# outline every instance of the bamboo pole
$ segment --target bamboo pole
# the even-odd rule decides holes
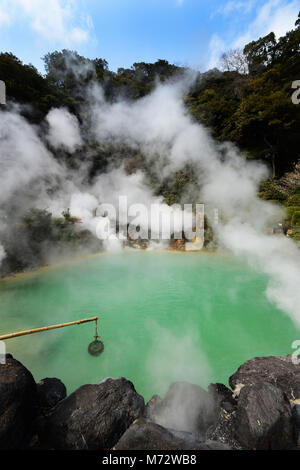
[[[45,327],[17,332],[5,335],[0,336],[0,340],[4,340],[13,338],[26,335],[50,330],[69,326],[74,325],[79,325],[83,323],[92,322],[90,321],[95,321],[97,327],[97,322],[98,318],[97,316],[89,318],[66,323],[58,324]]]

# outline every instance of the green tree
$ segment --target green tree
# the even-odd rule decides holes
[[[246,45],[243,52],[245,56],[248,63],[249,74],[255,75],[262,72],[268,66],[272,65],[275,57],[276,49],[276,39],[273,31],[267,35],[255,41],[253,41]]]
[[[52,230],[52,224],[51,226],[52,218],[52,214],[46,210],[35,209],[31,209],[24,215],[22,220],[24,225],[25,230],[29,236],[29,240],[36,242],[41,242],[47,240],[51,238]]]
[[[31,109],[29,115],[30,119],[40,120],[49,109],[49,107],[45,98],[47,95],[51,95],[52,91],[44,77],[42,77],[34,66],[30,64],[28,65],[23,64],[18,58],[11,53],[0,53],[0,79],[5,82],[8,102],[12,100],[16,102],[31,105]]]

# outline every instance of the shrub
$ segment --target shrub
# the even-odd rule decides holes
[[[288,198],[286,202],[287,206],[300,206],[300,193],[295,193]]]
[[[289,206],[291,207],[286,207],[286,211],[287,217],[286,219],[287,223],[292,224],[292,219],[294,215],[295,212],[300,211],[300,206]]]
[[[300,185],[299,185],[295,187],[291,193],[291,195],[300,195]]]
[[[267,200],[280,201],[282,202],[286,200],[286,194],[282,191],[279,188],[274,181],[268,180],[262,183],[259,195],[262,199]]]
[[[296,211],[295,211],[292,218],[292,226],[300,226],[300,210]]]
[[[41,242],[48,239],[51,234],[52,229],[51,224],[52,214],[46,210],[34,209],[30,209],[24,216],[22,220],[24,225],[25,230],[26,230],[30,240],[36,242]]]
[[[291,234],[290,236],[293,240],[298,241],[300,242],[300,227],[297,227],[293,229]]]

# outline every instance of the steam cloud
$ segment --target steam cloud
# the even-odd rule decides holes
[[[4,111],[0,113],[0,181],[1,187],[0,200],[0,204],[7,202],[18,192],[28,192],[28,188],[32,182],[38,179],[42,179],[46,175],[56,175],[59,168],[52,156],[38,136],[38,131],[35,127],[30,125],[19,113],[18,107],[9,112]]]
[[[168,331],[163,329],[157,325],[152,325],[151,330],[156,341],[155,340],[146,365],[147,374],[155,390],[167,390],[170,384],[176,382],[186,382],[198,384],[204,387],[208,385],[211,373],[209,362],[203,353],[200,355],[201,347],[199,337],[192,327],[187,328],[179,335],[173,335]],[[166,428],[196,433],[201,403],[199,399],[197,386],[195,389],[178,386],[168,399],[167,405],[157,408],[152,412],[151,419]],[[213,400],[206,400],[205,403],[206,410],[212,410],[214,405]]]
[[[80,134],[79,125],[76,117],[74,116],[65,109],[61,108],[62,109],[52,109],[46,117],[46,120],[49,125],[49,132],[47,136],[47,139],[54,149],[60,148],[64,148],[72,153],[76,150],[76,148],[82,146],[82,140]]]

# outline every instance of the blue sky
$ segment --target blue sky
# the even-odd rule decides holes
[[[116,71],[118,67],[130,67],[133,62],[140,61],[152,62],[160,58],[181,65],[188,65],[203,71],[216,66],[222,52],[234,48],[242,47],[248,42],[272,31],[278,36],[293,28],[300,8],[300,0],[115,0],[0,0],[0,50],[12,52],[26,63],[31,63],[44,73],[41,57],[47,52],[64,48],[75,50],[89,58],[101,57],[107,60],[111,69]]]

